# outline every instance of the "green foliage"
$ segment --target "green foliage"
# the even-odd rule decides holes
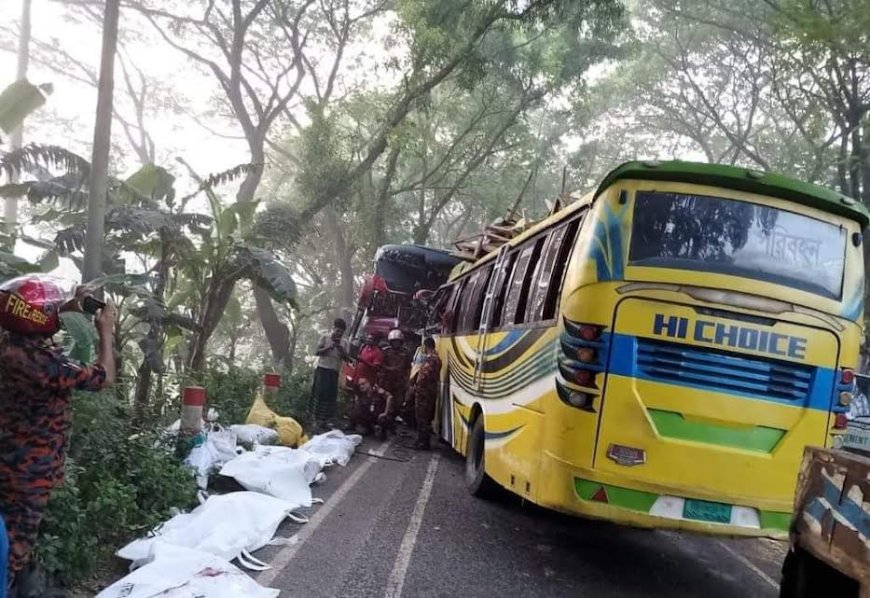
[[[84,363],[89,363],[92,358],[93,348],[94,344],[98,337],[97,332],[89,316],[79,312],[63,312],[59,314],[64,329],[66,333],[66,349],[70,357]]]
[[[208,407],[217,409],[220,415],[219,421],[226,425],[244,423],[262,382],[262,373],[250,369],[231,366],[226,369],[209,368],[205,374],[203,386],[206,388]],[[304,423],[310,394],[311,380],[311,370],[305,367],[302,371],[287,375],[283,375],[280,389],[274,403],[269,403],[269,407],[280,415],[293,417]]]
[[[90,171],[90,165],[87,160],[70,151],[58,146],[51,145],[29,144],[22,147],[0,155],[0,171],[10,178],[17,172],[41,173],[48,169],[58,169],[67,173],[78,174],[82,179],[86,179]]]
[[[274,254],[264,249],[245,245],[240,245],[236,247],[238,264],[245,268],[246,276],[259,286],[267,291],[273,299],[281,303],[287,303],[296,308],[297,289],[292,277],[286,266],[276,258]]]
[[[189,508],[195,504],[195,484],[191,476],[171,454],[154,448],[158,427],[155,421],[153,430],[134,432],[129,411],[112,392],[99,394],[74,394],[74,431],[63,485],[54,492],[41,527],[37,555],[48,571],[67,581],[77,580],[92,574],[98,567],[106,563],[117,548],[169,518],[174,508]]]
[[[203,383],[206,393],[209,408],[215,408],[220,414],[220,421],[227,425],[244,423],[253,402],[256,393],[261,383],[261,377],[259,373],[248,369],[238,368],[231,365],[227,370],[220,370],[211,368],[206,371]]]
[[[45,93],[50,93],[51,87],[47,85],[37,86],[25,80],[14,82],[0,93],[0,129],[8,134],[21,125],[26,117],[44,104],[46,100]]]

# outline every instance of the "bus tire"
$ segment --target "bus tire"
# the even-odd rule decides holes
[[[468,437],[466,449],[466,456],[465,479],[467,488],[470,494],[479,498],[494,498],[496,490],[496,483],[486,474],[485,461],[485,440],[484,417],[480,414],[475,420],[472,426],[472,430]]]

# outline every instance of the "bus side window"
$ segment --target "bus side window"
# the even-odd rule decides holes
[[[513,271],[503,312],[502,323],[506,325],[524,323],[524,318],[531,275],[534,271],[540,254],[544,239],[543,237],[539,237],[521,248]]]
[[[449,334],[454,334],[457,330],[460,315],[459,309],[461,299],[468,281],[468,277],[457,282],[453,287],[453,289],[444,318],[445,332]]]
[[[539,266],[534,278],[532,291],[530,293],[529,307],[526,322],[548,321],[554,318],[563,277],[569,257],[575,241],[580,219],[576,219],[552,231],[544,250],[543,257],[539,262]]]
[[[563,238],[555,264],[551,274],[542,314],[542,320],[549,320],[556,317],[567,265],[576,241],[579,230],[585,216],[585,212],[581,216],[568,224],[566,233]]]
[[[548,235],[532,281],[529,293],[528,307],[525,322],[538,322],[542,320],[543,310],[551,277],[560,248],[567,229],[567,224],[551,231]]]
[[[494,304],[491,312],[492,316],[490,324],[490,329],[497,329],[503,324],[503,308],[509,291],[512,274],[519,252],[514,250],[505,259],[501,273],[497,275],[493,282],[498,287],[493,290],[495,291]]]
[[[493,267],[489,266],[479,269],[471,275],[465,287],[465,291],[460,299],[460,308],[459,323],[457,327],[457,332],[463,334],[469,334],[477,331],[480,322],[483,302],[486,287]]]

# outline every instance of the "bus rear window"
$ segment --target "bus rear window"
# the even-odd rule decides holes
[[[692,270],[740,276],[788,286],[835,299],[841,297],[847,233],[844,228],[796,213],[742,201],[708,196],[639,191],[636,195],[629,259],[630,265]]]

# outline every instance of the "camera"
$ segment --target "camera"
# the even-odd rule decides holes
[[[105,307],[106,303],[97,299],[92,296],[88,295],[82,301],[82,311],[91,315],[96,315],[97,312]]]

